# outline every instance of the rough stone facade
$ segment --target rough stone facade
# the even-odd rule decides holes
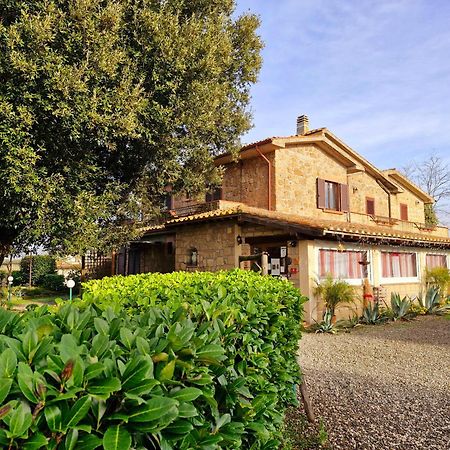
[[[226,221],[219,223],[209,223],[188,225],[177,230],[176,240],[175,263],[175,270],[187,270],[210,271],[225,270],[237,267],[237,241],[236,243],[237,230],[236,225],[231,221]],[[194,248],[198,256],[198,261],[196,265],[190,264],[190,253]]]

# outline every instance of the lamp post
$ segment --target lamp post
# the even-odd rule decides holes
[[[66,285],[69,289],[70,290],[69,299],[71,302],[72,298],[72,290],[75,285],[75,281],[73,279],[69,279],[68,281],[67,279]]]
[[[9,275],[7,279],[8,283],[8,300],[9,304],[11,302],[11,298],[12,286],[14,280],[13,276]]]

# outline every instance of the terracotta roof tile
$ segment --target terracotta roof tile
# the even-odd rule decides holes
[[[236,215],[240,214],[286,222],[293,225],[298,225],[321,230],[326,234],[337,234],[342,233],[355,236],[380,237],[391,238],[411,241],[448,244],[450,247],[450,238],[448,238],[421,233],[407,232],[386,227],[344,222],[324,220],[273,211],[251,207],[241,204],[236,204],[235,206],[225,209],[219,209],[189,216],[173,219],[166,222],[166,226],[173,226],[184,223],[188,223]],[[165,226],[159,226],[154,229],[160,230]]]

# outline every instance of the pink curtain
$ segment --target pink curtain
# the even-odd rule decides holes
[[[430,269],[438,267],[447,267],[447,260],[446,255],[427,254],[426,257],[426,267]]]
[[[363,274],[363,270],[361,264],[358,263],[363,260],[363,256],[364,252],[354,251],[343,251],[341,252],[336,250],[320,249],[319,252],[319,268],[320,276],[323,277],[330,273],[334,278],[355,279],[362,278]]]
[[[382,275],[384,278],[401,277],[417,277],[416,254],[414,253],[404,253],[386,252],[382,252]]]

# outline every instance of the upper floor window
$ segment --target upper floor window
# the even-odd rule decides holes
[[[446,268],[447,266],[447,259],[446,255],[432,254],[427,254],[426,257],[426,266],[428,269],[432,269],[438,267],[442,267]]]
[[[366,197],[366,214],[371,215],[375,215],[375,200],[374,198]]]
[[[217,201],[222,199],[222,188],[218,187],[220,188],[216,188],[211,192],[207,192],[205,197],[205,201],[208,202]]]
[[[319,274],[321,278],[330,275],[334,278],[353,279],[361,279],[364,275],[364,270],[362,262],[367,260],[367,252],[349,250],[341,251],[330,249],[319,249]]]
[[[408,221],[408,206],[405,204],[400,204],[400,219],[404,221]]]
[[[322,179],[318,178],[317,181],[317,207],[323,209],[345,212],[349,210],[349,204],[348,185]]]
[[[392,252],[381,252],[382,270],[382,278],[402,278],[406,277],[408,278],[417,277],[417,266],[416,253]]]

